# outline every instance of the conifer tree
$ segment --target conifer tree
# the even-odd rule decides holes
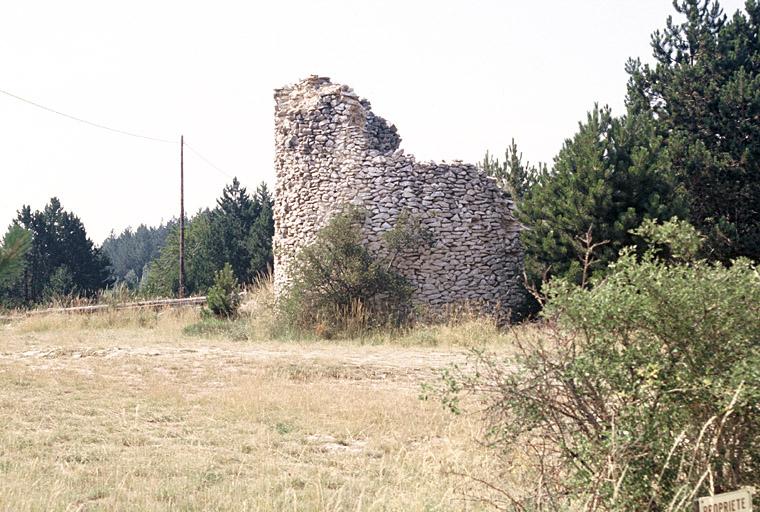
[[[677,0],[673,5],[683,21],[679,23],[669,16],[665,29],[652,34],[652,46],[656,62],[654,66],[643,65],[637,59],[628,62],[630,77],[627,102],[630,110],[657,119],[658,136],[663,137],[668,148],[671,169],[687,193],[691,222],[708,236],[708,251],[713,258],[726,261],[741,255],[760,261],[760,3],[756,0],[746,1],[746,12],[739,11],[729,20],[715,0]]]
[[[273,200],[264,182],[259,186],[253,198],[235,178],[232,183],[224,188],[215,208],[198,212],[187,224],[186,237],[186,288],[189,293],[205,293],[213,283],[214,275],[229,263],[237,281],[243,283],[250,283],[255,277],[268,271],[272,264]],[[168,236],[159,256],[151,263],[147,272],[140,281],[140,289],[144,294],[167,296],[176,294],[178,289],[178,268],[179,234],[176,226]]]
[[[248,246],[251,257],[250,264],[250,274],[252,277],[268,273],[273,268],[273,254],[272,243],[274,232],[274,225],[273,210],[274,202],[265,183],[262,182],[257,189],[256,197],[256,201],[260,208],[259,213],[256,220],[252,226],[248,240]]]
[[[143,277],[143,270],[145,266],[157,258],[163,246],[170,231],[177,225],[177,221],[173,219],[167,223],[152,228],[142,224],[135,229],[127,228],[117,236],[113,233],[103,242],[101,249],[108,257],[111,262],[110,272],[115,282],[125,282],[131,288],[136,288],[138,283]]]
[[[14,282],[7,293],[7,298],[18,302],[35,303],[56,292],[92,295],[109,284],[108,259],[93,243],[87,236],[84,226],[77,216],[64,210],[59,200],[55,197],[40,211],[32,212],[30,206],[22,206],[18,213],[16,222],[31,234],[31,246],[26,254],[23,274]]]
[[[24,265],[24,259],[31,245],[31,238],[30,233],[14,223],[9,228],[3,239],[3,243],[0,246],[0,285],[16,279],[23,269]]]
[[[540,174],[537,182],[528,192],[520,206],[519,215],[526,227],[521,237],[526,253],[526,270],[532,284],[538,285],[544,277],[563,276],[578,282],[582,281],[585,247],[581,239],[588,233],[593,243],[601,243],[594,255],[594,269],[601,269],[616,258],[619,250],[632,243],[630,230],[638,227],[645,218],[668,219],[675,215],[683,215],[685,209],[675,190],[667,168],[666,152],[651,120],[646,116],[613,117],[609,109],[596,106],[590,113],[573,138],[566,140],[554,163],[553,171]]]
[[[186,222],[185,243],[185,254],[186,276],[185,287],[188,294],[203,294],[213,282],[214,273],[221,267],[217,267],[212,252],[212,225],[211,212],[207,209],[200,211]],[[165,297],[177,295],[179,286],[179,271],[178,267],[179,251],[179,226],[174,224],[158,257],[150,263],[140,282],[140,290],[144,295]]]
[[[211,212],[211,246],[210,251],[213,255],[215,270],[221,270],[225,263],[230,263],[237,281],[245,282],[249,280],[249,269],[251,257],[248,245],[248,236],[261,208],[257,201],[253,200],[237,178],[233,178],[232,183],[224,188],[221,196],[217,201],[217,207]]]
[[[499,186],[510,194],[518,204],[534,184],[541,173],[546,172],[545,164],[532,165],[528,162],[522,163],[523,154],[518,151],[516,141],[513,139],[505,151],[505,156],[503,162],[494,157],[488,152],[478,166],[482,170],[488,175],[496,179]]]

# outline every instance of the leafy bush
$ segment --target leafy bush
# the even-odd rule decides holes
[[[491,442],[506,451],[520,451],[531,456],[519,459],[535,462],[536,486],[519,495],[505,491],[513,508],[600,510],[690,510],[695,497],[760,483],[760,316],[760,275],[753,263],[741,258],[730,267],[689,259],[698,236],[692,227],[671,221],[663,226],[648,223],[636,233],[662,244],[667,236],[680,242],[670,246],[670,259],[657,258],[658,248],[650,248],[639,257],[632,248],[625,249],[604,280],[589,289],[558,279],[547,285],[549,300],[544,312],[549,336],[518,342],[518,355],[505,363],[485,354],[477,354],[478,371],[475,375],[458,372],[448,372],[446,404],[457,410],[461,392],[471,390],[484,401]]]
[[[238,283],[234,275],[232,267],[229,263],[226,263],[223,268],[215,273],[214,283],[209,289],[207,296],[207,304],[209,309],[213,315],[219,318],[231,318],[236,316],[240,305],[239,288]]]
[[[410,313],[412,288],[406,280],[392,269],[393,255],[385,262],[372,256],[364,245],[361,229],[366,214],[358,207],[347,207],[318,232],[314,242],[302,249],[293,265],[292,282],[282,303],[282,309],[287,322],[300,328],[313,329],[321,336],[329,338],[342,331],[355,332],[381,325],[397,325],[405,321]],[[409,239],[406,235],[400,234],[392,240]]]

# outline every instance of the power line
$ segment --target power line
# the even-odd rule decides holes
[[[36,107],[72,120],[115,133],[157,142],[174,144],[178,144],[178,141],[148,136],[119,129],[108,126],[65,113],[30,100],[1,89],[0,93]],[[191,150],[195,155],[212,168],[231,180],[234,177],[212,162],[198,151],[188,144],[184,142],[184,146]]]
[[[47,111],[67,118],[76,121],[98,128],[128,136],[159,142],[166,143],[177,144],[177,141],[138,134],[127,131],[114,128],[77,117],[54,109],[16,95],[4,90],[0,89],[0,93],[4,94],[8,96],[36,107]]]
[[[207,164],[228,178],[233,179],[231,175],[216,165],[208,159],[201,154],[195,149],[186,142],[185,141],[184,146],[191,150],[193,153]]]

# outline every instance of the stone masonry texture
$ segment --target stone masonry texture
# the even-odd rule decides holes
[[[386,255],[382,233],[392,228],[401,211],[416,216],[432,235],[433,243],[428,247],[406,249],[395,258],[393,266],[415,286],[414,300],[435,310],[454,304],[472,302],[503,311],[517,311],[522,304],[522,253],[519,241],[520,223],[514,218],[512,199],[493,180],[474,166],[457,161],[449,163],[419,162],[399,148],[400,138],[395,127],[371,111],[369,102],[358,97],[348,86],[331,83],[328,78],[312,76],[292,85],[275,91],[276,182],[275,191],[274,279],[276,293],[281,294],[287,287],[294,257],[302,247],[312,242],[318,230],[337,212],[349,204],[360,205],[367,213],[363,231],[368,249],[377,256]]]

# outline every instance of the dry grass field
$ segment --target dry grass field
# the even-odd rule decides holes
[[[485,504],[467,498],[469,494],[486,495],[473,478],[488,478],[499,473],[491,454],[477,442],[481,428],[477,415],[452,416],[438,402],[419,400],[421,383],[435,379],[438,368],[465,360],[466,346],[487,343],[492,350],[509,350],[509,335],[497,332],[488,322],[476,321],[418,330],[401,337],[336,342],[314,341],[289,342],[258,339],[254,329],[245,341],[234,341],[223,335],[187,335],[182,329],[199,320],[197,310],[153,312],[109,312],[86,316],[41,316],[0,325],[0,511],[167,510],[404,510],[480,510]]]

